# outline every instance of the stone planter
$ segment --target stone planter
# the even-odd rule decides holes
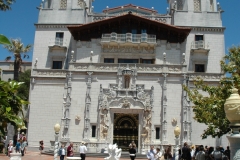
[[[226,101],[224,105],[224,109],[226,114],[227,119],[230,121],[231,124],[229,125],[235,127],[240,127],[240,97],[238,93],[238,89],[234,88],[233,90],[232,88],[232,93],[228,99]]]

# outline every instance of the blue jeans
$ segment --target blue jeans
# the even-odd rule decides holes
[[[60,158],[60,160],[64,160],[65,155],[61,155]]]

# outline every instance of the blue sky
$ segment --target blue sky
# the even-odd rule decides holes
[[[35,30],[34,23],[36,23],[38,18],[38,11],[36,8],[41,2],[41,0],[16,0],[17,2],[12,5],[12,10],[4,12],[0,10],[0,34],[3,34],[10,38],[20,38],[24,44],[34,44],[34,34]],[[239,8],[240,4],[240,0],[218,0],[222,8],[225,12],[222,15],[223,21],[223,25],[227,28],[225,31],[225,44],[226,50],[233,45],[240,45],[240,10]],[[100,12],[108,6],[110,7],[121,6],[130,3],[148,8],[154,7],[158,12],[163,14],[166,13],[167,0],[95,0],[94,4],[93,2],[95,12]],[[5,57],[10,55],[8,51],[4,49],[0,45],[0,61],[4,61]],[[25,61],[32,61],[32,50],[29,52],[30,58]]]

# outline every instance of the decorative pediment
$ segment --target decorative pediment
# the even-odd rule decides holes
[[[128,13],[130,11],[134,14],[141,14],[146,15],[157,14],[158,12],[152,8],[153,9],[149,9],[144,7],[138,6],[131,4],[127,4],[127,5],[115,7],[114,8],[110,8],[103,10],[103,13],[108,14],[121,14]]]

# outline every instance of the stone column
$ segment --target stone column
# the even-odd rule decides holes
[[[92,76],[93,72],[87,72],[88,76],[88,79],[86,84],[87,84],[86,98],[85,105],[85,114],[84,121],[85,119],[84,128],[84,135],[83,139],[86,141],[89,141],[89,136],[90,132],[88,131],[90,131],[89,126],[90,128],[90,116],[89,116],[91,104],[91,95],[90,97],[91,90]]]
[[[70,113],[71,101],[71,97],[72,85],[71,87],[72,74],[70,71],[68,74],[67,72],[66,78],[66,82],[64,88],[65,91],[63,97],[63,113],[62,124],[60,125],[62,125],[61,129],[62,127],[62,132],[64,132],[64,134],[61,134],[65,136],[63,137],[61,137],[61,141],[70,142],[69,129]]]
[[[163,103],[162,101],[163,106],[162,111],[163,111],[162,116],[162,143],[164,144],[168,144],[167,137],[167,75],[168,75],[167,73],[163,73],[164,79],[162,87],[163,91],[162,90],[163,94]]]
[[[190,100],[188,99],[187,92],[183,90],[182,105],[182,129],[183,127],[182,131],[181,136],[182,134],[182,145],[185,142],[189,142],[187,143],[191,144],[191,111]],[[183,85],[188,86],[188,77],[185,73],[183,76],[184,77],[183,84]]]

